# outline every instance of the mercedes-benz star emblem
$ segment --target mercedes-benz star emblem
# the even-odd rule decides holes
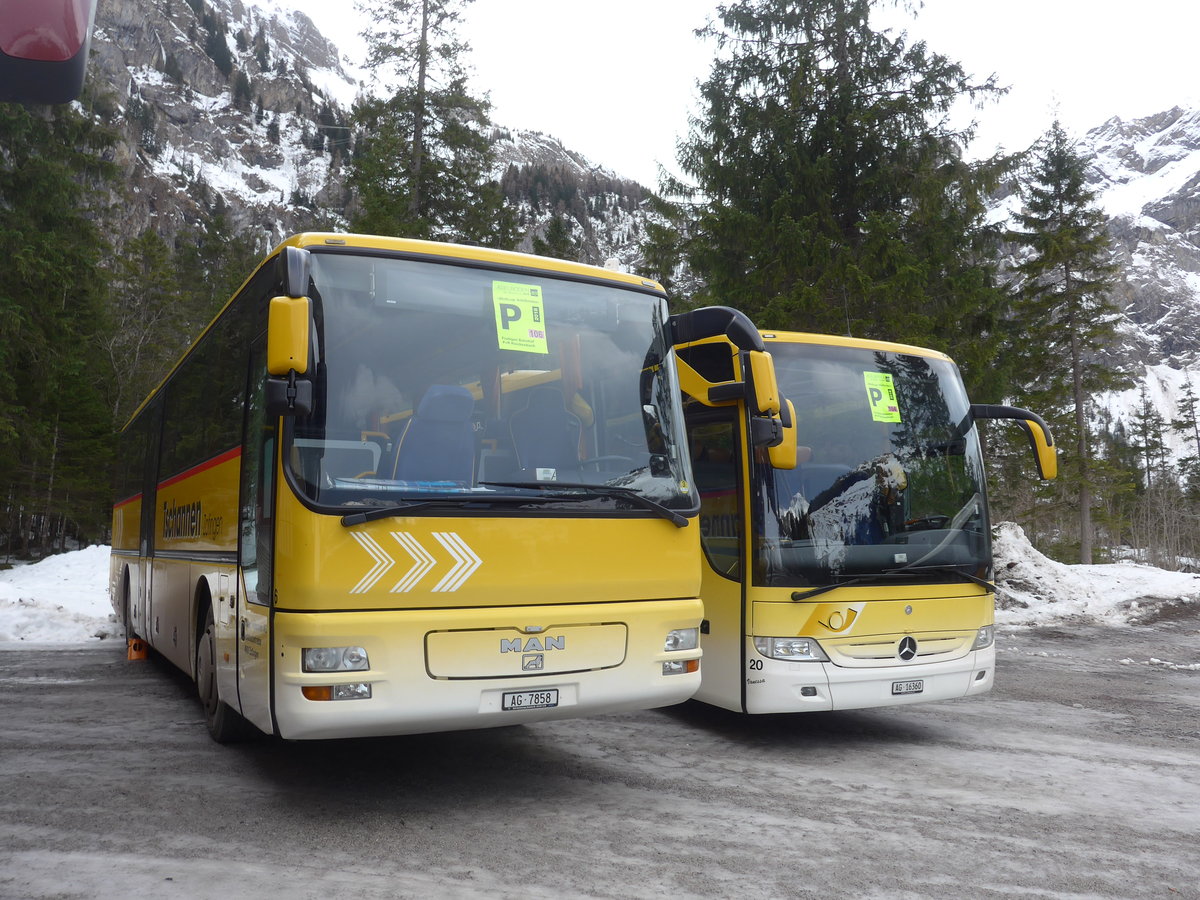
[[[912,660],[917,654],[917,642],[912,636],[906,636],[899,644],[897,654],[900,659],[906,661]]]

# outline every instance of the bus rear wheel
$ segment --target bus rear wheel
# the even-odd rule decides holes
[[[219,743],[228,743],[246,739],[252,736],[252,728],[240,714],[221,699],[217,678],[215,623],[211,606],[207,610],[204,629],[197,644],[195,672],[198,694],[204,711],[207,728],[212,738]]]
[[[122,579],[122,622],[126,640],[131,640],[136,636],[133,627],[131,597],[130,579],[128,570],[126,570]]]

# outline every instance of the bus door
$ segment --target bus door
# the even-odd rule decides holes
[[[738,710],[742,709],[742,651],[745,622],[744,543],[744,434],[736,406],[690,414],[687,423],[694,477],[701,502],[699,521],[703,557],[700,595],[704,602],[703,647],[705,652],[702,685],[696,698],[712,704]]]
[[[731,710],[744,711],[745,686],[756,678],[754,669],[745,669],[745,637],[748,627],[746,534],[753,533],[753,523],[748,520],[748,460],[761,458],[764,464],[786,469],[794,467],[796,454],[794,412],[790,402],[778,396],[771,356],[737,348],[726,338],[704,339],[676,346],[680,381],[685,394],[685,413],[695,478],[701,501],[700,523],[703,554],[701,594],[705,609],[702,644],[705,654],[702,683],[696,698]]]
[[[277,420],[268,418],[265,408],[266,357],[264,344],[257,342],[251,353],[251,388],[247,396],[244,440],[242,449],[239,511],[239,583],[233,619],[228,633],[218,625],[218,659],[227,652],[236,656],[236,685],[221,683],[223,697],[238,697],[241,715],[267,734],[274,732],[270,698],[271,645],[270,618],[272,603],[275,492],[277,467]]]
[[[155,532],[157,496],[157,462],[161,440],[162,408],[161,398],[155,402],[147,419],[145,467],[143,477],[139,547],[135,584],[131,585],[132,622],[135,633],[146,639],[150,639],[149,601],[155,543]]]

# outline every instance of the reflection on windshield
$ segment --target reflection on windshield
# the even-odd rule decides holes
[[[833,583],[841,578],[918,566],[951,566],[981,576],[989,565],[990,549],[981,458],[962,383],[952,363],[936,358],[850,348],[778,342],[771,345],[782,393],[794,403],[798,419],[799,465],[789,471],[757,466],[756,490],[762,527],[759,568],[768,584],[798,587]]]
[[[436,496],[438,507],[526,497],[530,506],[563,508],[543,499],[537,485],[554,482],[619,486],[672,508],[690,511],[696,504],[686,457],[681,451],[679,396],[673,361],[642,376],[649,360],[670,359],[661,334],[666,305],[660,297],[599,283],[566,280],[533,271],[508,272],[434,262],[339,253],[313,253],[313,296],[318,350],[312,415],[296,421],[293,440],[284,453],[294,482],[311,501],[324,507],[381,509]],[[599,511],[614,509],[612,493],[579,503]],[[644,507],[622,501],[622,509]]]

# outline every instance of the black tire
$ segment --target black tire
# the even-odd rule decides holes
[[[136,636],[133,629],[130,582],[128,570],[126,570],[122,579],[122,621],[125,637],[128,642]]]
[[[245,740],[255,736],[256,730],[240,714],[221,699],[217,679],[215,624],[211,604],[206,611],[205,627],[197,643],[195,672],[198,695],[205,715],[206,725],[212,738],[219,743],[227,743]]]

